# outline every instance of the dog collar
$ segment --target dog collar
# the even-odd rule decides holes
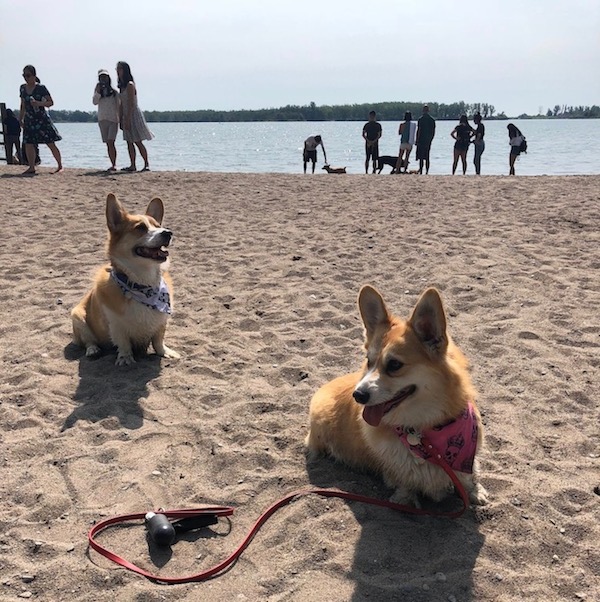
[[[166,283],[162,276],[159,286],[157,287],[136,283],[129,280],[126,274],[112,269],[111,276],[123,293],[125,297],[136,301],[146,306],[166,314],[171,314],[170,294]]]
[[[479,429],[474,407],[470,402],[467,407],[459,417],[446,424],[419,433],[412,428],[401,426],[393,427],[407,449],[417,456],[427,460],[431,458],[431,454],[420,441],[424,436],[439,452],[453,470],[470,474],[473,472],[473,467],[477,446]]]

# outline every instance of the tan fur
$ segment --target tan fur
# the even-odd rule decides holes
[[[310,406],[310,428],[306,443],[312,457],[324,452],[348,464],[380,473],[389,486],[396,488],[392,501],[418,505],[418,495],[423,494],[436,500],[443,498],[451,488],[451,481],[441,468],[414,456],[402,443],[393,426],[413,427],[418,433],[459,416],[470,401],[474,406],[476,394],[469,376],[467,361],[461,352],[453,343],[446,329],[446,319],[440,295],[436,289],[426,290],[417,303],[409,320],[405,321],[390,314],[380,294],[370,286],[364,286],[359,293],[359,308],[365,328],[365,349],[368,355],[362,371],[337,378],[316,391]],[[416,386],[415,391],[385,414],[378,426],[372,426],[363,419],[364,406],[376,406],[394,399],[400,391]],[[476,481],[477,464],[472,474],[456,473],[469,492],[471,502],[479,504],[486,504],[487,491]],[[368,402],[361,405],[352,396],[368,395]],[[402,363],[399,369],[390,372],[391,360]],[[482,424],[477,410],[480,438],[478,450],[481,444]]]
[[[162,276],[167,284],[172,302],[173,295],[171,279],[166,271],[168,260],[163,262],[137,255],[134,249],[141,246],[153,249],[167,247],[170,241],[171,232],[161,227],[164,210],[162,199],[156,198],[150,202],[144,215],[128,214],[114,195],[110,193],[107,198],[106,211],[107,223],[109,231],[108,246],[109,265],[104,266],[97,272],[91,289],[71,312],[73,324],[73,339],[76,344],[85,347],[87,356],[97,356],[103,347],[117,346],[117,365],[126,365],[134,362],[134,351],[145,353],[150,342],[158,355],[174,358],[180,355],[163,344],[168,315],[126,297],[110,275],[112,267],[124,273],[131,281],[151,286],[158,286]]]
[[[346,174],[346,167],[340,167],[334,168],[330,167],[327,163],[322,168],[322,169],[327,171],[327,173],[332,174]]]

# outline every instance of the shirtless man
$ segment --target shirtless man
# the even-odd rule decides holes
[[[312,161],[312,172],[314,175],[317,157],[317,148],[319,145],[322,147],[325,164],[327,164],[326,152],[320,135],[311,136],[304,141],[303,161],[304,173],[306,174],[308,161]]]

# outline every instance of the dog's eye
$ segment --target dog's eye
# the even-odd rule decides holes
[[[135,226],[135,229],[140,232],[147,232],[148,230],[148,228],[146,224],[142,222]]]
[[[386,365],[386,371],[389,373],[395,372],[399,370],[403,367],[404,364],[400,361],[396,359],[389,359]]]

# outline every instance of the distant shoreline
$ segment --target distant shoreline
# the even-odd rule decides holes
[[[154,111],[143,111],[148,123],[251,123],[256,122],[268,123],[331,122],[365,122],[367,118],[337,119],[186,119],[155,118]],[[88,123],[97,121],[97,114],[94,110],[89,112],[77,111],[56,111],[50,110],[50,116],[55,123]],[[484,118],[485,121],[537,120],[575,120],[600,119],[600,116],[555,116],[550,117],[542,115],[531,116],[527,115],[519,116],[497,116]],[[433,117],[438,121],[457,121],[458,117]],[[380,121],[402,121],[402,118],[381,118]],[[71,118],[73,113],[85,113],[86,117]],[[413,120],[417,120],[418,116],[413,116]]]
[[[236,123],[261,122],[325,122],[329,121],[350,122],[365,122],[371,109],[376,111],[378,121],[403,121],[406,113],[410,112],[414,120],[421,115],[424,104],[428,104],[431,116],[438,121],[457,121],[461,115],[467,115],[470,119],[479,112],[484,120],[533,119],[579,119],[600,118],[600,106],[582,106],[556,105],[535,115],[529,115],[525,113],[510,117],[503,111],[498,111],[494,105],[484,102],[468,103],[461,101],[450,103],[420,102],[382,102],[345,105],[323,105],[319,106],[312,102],[307,105],[289,105],[278,107],[248,110],[222,110],[202,109],[192,110],[144,111],[147,122]],[[57,122],[96,122],[96,111],[82,111],[50,110],[51,117]]]

